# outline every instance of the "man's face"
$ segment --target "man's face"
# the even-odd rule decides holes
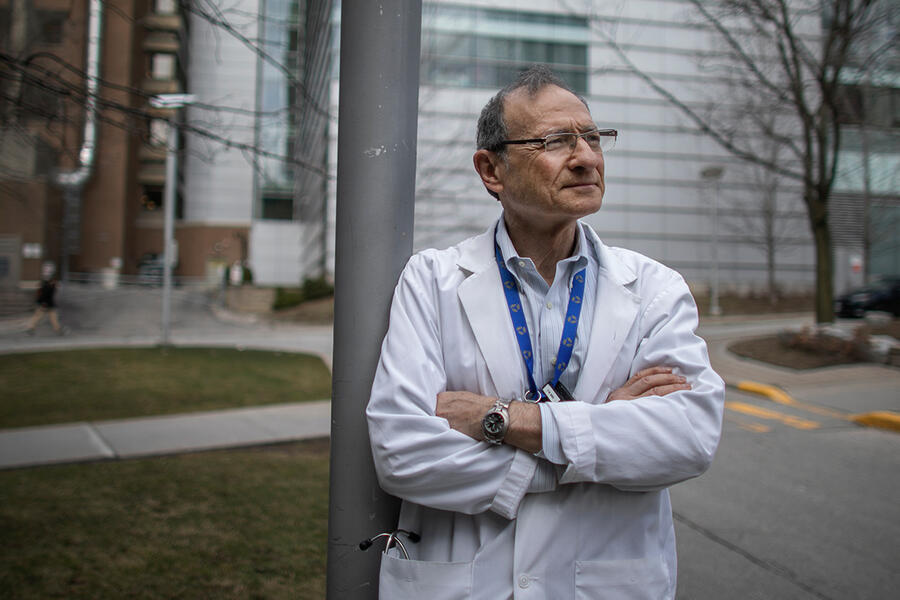
[[[573,221],[600,210],[605,189],[603,155],[591,149],[585,141],[580,139],[573,151],[547,152],[541,144],[507,145],[507,160],[498,164],[497,175],[502,187],[497,191],[507,217],[515,219],[524,225],[540,229]],[[510,139],[540,138],[552,133],[569,132],[584,132],[597,128],[584,104],[573,94],[556,86],[546,86],[532,97],[523,88],[507,96],[504,108],[504,118]]]

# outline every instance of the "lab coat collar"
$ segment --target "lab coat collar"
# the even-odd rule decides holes
[[[464,242],[459,247],[458,266],[469,275],[459,286],[458,295],[498,394],[506,398],[518,397],[523,391],[523,382],[527,380],[504,297],[501,279],[494,258],[494,223],[487,231]],[[590,400],[602,382],[597,376],[605,378],[635,320],[641,299],[630,289],[637,278],[636,273],[609,248],[604,245],[591,227],[584,226],[585,238],[593,245],[600,263],[598,274],[597,294],[591,332],[592,339],[604,342],[590,344],[574,393],[575,398]]]
[[[462,242],[459,247],[459,256],[457,263],[460,268],[469,273],[478,273],[495,267],[493,248],[496,223],[479,235]],[[589,225],[581,223],[585,238],[593,246],[600,263],[600,278],[604,278],[619,286],[627,286],[636,280],[636,274],[630,267],[615,256],[608,246],[604,245],[596,233]]]

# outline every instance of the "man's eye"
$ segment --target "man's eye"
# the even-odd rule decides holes
[[[602,140],[602,136],[599,135],[599,133],[592,133],[587,135],[583,136],[588,145],[593,148],[600,147]]]
[[[547,150],[551,151],[568,147],[571,145],[571,140],[573,136],[564,134],[560,135],[548,136],[545,142],[545,146]]]

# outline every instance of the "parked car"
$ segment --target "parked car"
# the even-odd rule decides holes
[[[900,316],[900,278],[890,277],[881,279],[851,291],[836,298],[834,305],[835,312],[838,316],[858,318],[863,317],[867,311],[881,311],[888,312],[896,316]]]

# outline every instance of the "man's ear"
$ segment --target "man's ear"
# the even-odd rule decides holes
[[[503,189],[502,177],[503,173],[503,161],[497,153],[484,149],[478,149],[473,156],[473,162],[475,170],[479,175],[486,189],[496,198]]]

